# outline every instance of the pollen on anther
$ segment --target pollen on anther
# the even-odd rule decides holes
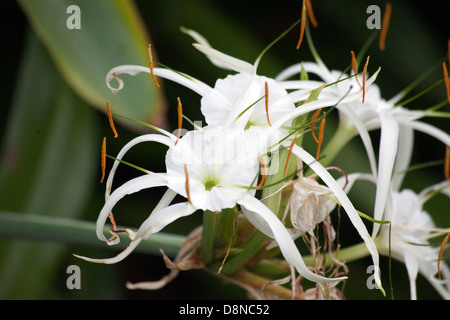
[[[106,163],[106,137],[104,137],[102,142],[101,153],[101,165],[102,175],[100,183],[103,183],[105,177]]]
[[[320,154],[321,148],[323,141],[324,134],[325,122],[325,116],[323,116],[320,123],[319,136],[318,140],[319,140],[317,149],[316,158],[318,161]]]
[[[447,68],[445,62],[443,62],[443,69],[444,81],[446,89],[447,98],[449,103],[450,103],[450,80]]]
[[[306,6],[309,18],[314,28],[316,28],[318,27],[318,23],[315,17],[312,6],[311,0],[306,0]]]
[[[149,44],[148,47],[148,56],[150,72],[153,79],[153,80],[159,89],[160,86],[159,83],[157,81],[153,71],[153,61],[151,48],[151,44]]]
[[[302,10],[301,21],[300,34],[298,42],[296,47],[297,51],[299,49],[303,39],[304,35],[305,28],[306,24],[306,5],[305,0],[303,1]]]
[[[368,55],[366,62],[366,64],[364,66],[362,78],[362,88],[363,92],[362,103],[364,103],[365,99],[365,81],[369,59],[370,58]]]
[[[106,104],[107,108],[107,112],[110,126],[113,131],[114,135],[114,138],[117,138],[118,136],[118,134],[115,127],[111,110],[109,103],[109,101],[107,101]]]
[[[269,105],[269,93],[268,84],[266,80],[265,85],[265,106],[267,121],[270,127],[271,125],[269,117],[269,109],[268,111]]]
[[[385,46],[386,38],[389,26],[392,11],[392,7],[390,2],[387,2],[386,5],[385,12],[383,16],[382,24],[381,29],[379,40],[379,47],[381,51],[385,51]]]
[[[286,177],[287,171],[288,166],[290,158],[292,151],[293,148],[297,138],[297,136],[295,136],[292,141],[289,148],[288,152],[284,169],[283,177]]]
[[[175,145],[177,144],[179,139],[180,139],[181,135],[182,126],[183,118],[182,104],[180,99],[179,97],[177,98],[178,102],[178,108],[177,106],[178,114],[178,130],[177,139],[175,143]]]
[[[319,139],[316,137],[315,132],[315,123],[322,110],[321,108],[315,112],[311,118],[311,129],[312,135],[317,144],[318,142],[319,144]]]
[[[355,76],[355,78],[357,82],[360,87],[361,88],[362,88],[361,84],[360,84],[358,79],[357,76],[357,63],[353,49],[351,52],[352,60],[352,69]]]

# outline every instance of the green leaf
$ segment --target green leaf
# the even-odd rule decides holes
[[[43,43],[63,76],[75,92],[81,96],[84,100],[103,111],[106,110],[106,101],[109,101],[113,111],[137,120],[147,121],[158,126],[164,126],[165,118],[162,114],[164,103],[161,93],[151,78],[144,75],[136,77],[126,77],[124,89],[117,94],[110,93],[105,81],[107,72],[114,67],[125,64],[148,65],[147,48],[150,40],[139,15],[132,1],[116,0],[79,0],[75,2],[79,11],[71,11],[69,7],[74,3],[68,0],[43,0],[39,1],[29,0],[17,0],[21,6],[34,30]],[[78,19],[80,29],[70,29],[69,25]]]
[[[98,170],[98,149],[100,144],[98,140],[95,119],[96,112],[77,97],[59,76],[47,54],[37,38],[31,35],[27,40],[23,59],[6,129],[3,133],[2,156],[0,160],[0,210],[7,210],[21,216],[25,211],[56,217],[80,217],[89,200]],[[38,244],[26,241],[0,241],[2,256],[0,264],[0,298],[12,298],[29,299],[40,297],[57,272],[56,268],[63,252],[64,246],[57,244]]]

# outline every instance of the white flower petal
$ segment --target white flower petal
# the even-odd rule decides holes
[[[143,222],[136,234],[136,238],[141,238],[146,239],[152,234],[156,233],[160,231],[169,224],[181,217],[187,216],[195,212],[196,210],[189,202],[184,202],[171,205],[160,210],[152,212],[150,216]]]
[[[136,238],[132,241],[131,241],[127,248],[121,252],[121,253],[114,257],[110,258],[101,259],[91,258],[83,256],[77,255],[73,255],[75,256],[86,261],[95,263],[112,264],[122,261],[125,258],[137,247],[142,240],[142,238]]]
[[[377,185],[375,200],[374,214],[373,216],[375,220],[383,220],[383,215],[389,193],[391,189],[391,183],[394,165],[397,153],[398,145],[399,129],[397,121],[388,114],[382,113],[379,115],[381,123],[381,135],[379,151],[379,161]],[[375,237],[379,229],[380,225],[377,223],[373,226],[372,236]]]
[[[171,70],[163,68],[154,68],[153,71],[154,75],[173,81],[188,88],[202,96],[207,95],[212,89],[207,85],[199,80],[187,75],[180,72],[175,72]],[[145,73],[150,74],[150,70],[148,67],[133,65],[124,65],[113,68],[109,71],[106,77],[106,82],[108,87],[113,93],[117,93],[119,91],[123,88],[123,81],[118,78],[119,75],[125,73],[134,76],[140,73]],[[112,87],[111,84],[112,79],[119,81],[119,86],[116,88]]]
[[[401,119],[397,120],[402,124],[410,127],[416,130],[420,131],[433,137],[439,140],[444,144],[448,146],[450,146],[450,135],[446,132],[438,128],[426,123],[419,121],[405,121]]]
[[[137,192],[141,190],[161,186],[167,186],[167,179],[165,175],[161,174],[150,173],[145,175],[135,178],[125,183],[118,188],[113,192],[105,203],[100,213],[98,218],[96,227],[97,237],[101,240],[107,241],[107,240],[103,233],[104,227],[109,214],[118,201],[127,195]]]
[[[140,143],[145,142],[158,142],[166,145],[169,147],[174,144],[176,140],[175,136],[167,133],[169,137],[156,134],[151,134],[141,135],[135,138],[130,141],[121,149],[116,158],[108,176],[106,184],[105,201],[109,198],[111,192],[113,180],[115,173],[120,162],[126,153],[134,146]]]
[[[200,44],[194,44],[194,47],[206,55],[210,60],[214,64],[222,68],[232,70],[238,72],[242,72],[247,73],[252,75],[256,73],[255,67],[251,64],[242,60],[233,57],[223,53],[208,46]]]

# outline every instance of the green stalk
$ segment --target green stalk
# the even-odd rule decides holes
[[[47,241],[59,243],[72,244],[109,249],[123,250],[127,247],[129,240],[125,234],[119,234],[122,241],[118,244],[114,246],[108,246],[104,242],[99,240],[96,235],[96,224],[92,222],[63,218],[58,218],[32,214],[5,212],[0,212],[0,238],[21,239],[36,241]],[[184,236],[169,234],[160,232],[144,240],[141,243],[135,250],[136,252],[159,255],[162,248],[169,257],[175,257],[185,240]],[[124,228],[118,226],[118,230]],[[107,233],[107,227],[104,232]]]
[[[214,245],[216,218],[216,212],[206,210],[203,214],[203,231],[201,243],[201,249],[205,265],[209,265],[213,261],[214,255]]]

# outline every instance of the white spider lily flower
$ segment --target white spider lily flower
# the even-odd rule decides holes
[[[222,53],[212,48],[198,36],[195,36],[202,41],[194,46],[205,54],[215,64],[238,73],[216,82],[216,86],[212,88],[193,78],[173,71],[157,68],[153,69],[154,74],[177,82],[191,89],[202,96],[202,111],[209,124],[229,129],[240,129],[246,132],[258,132],[257,152],[249,156],[254,162],[258,162],[258,155],[265,155],[276,150],[281,144],[290,149],[291,139],[287,138],[285,127],[290,125],[295,118],[304,114],[323,108],[335,106],[339,108],[342,103],[350,102],[362,98],[362,90],[344,94],[338,97],[334,96],[319,99],[303,104],[296,108],[295,103],[305,101],[318,86],[304,89],[298,85],[286,84],[255,74],[261,55],[253,65]],[[291,148],[293,154],[308,164],[320,177],[330,189],[345,209],[351,221],[366,244],[372,256],[374,264],[378,266],[378,254],[374,243],[360,217],[345,193],[323,166],[318,163],[307,151],[295,145]],[[298,263],[288,256],[285,248],[294,245],[285,241],[278,241],[277,236],[284,238],[274,232],[273,227],[269,222],[273,217],[258,200],[248,192],[242,194],[242,198],[235,201],[242,207],[248,218],[260,231],[276,239],[286,259],[295,267]],[[107,84],[121,73],[127,73],[134,75],[140,72],[150,73],[151,69],[137,66],[123,66],[112,69],[107,76]],[[376,78],[378,72],[365,82],[368,88]],[[364,127],[357,117],[353,117],[356,127],[360,128]],[[204,205],[211,203],[204,199],[200,200],[190,200],[201,206],[202,200]],[[184,181],[180,178],[177,191],[182,193]],[[377,284],[382,288],[379,274],[375,273]],[[182,169],[178,166],[178,177],[181,177]],[[218,200],[216,209],[223,203]],[[286,87],[295,91],[287,93]],[[203,181],[198,184],[199,190],[203,191],[200,186]],[[119,90],[123,83],[119,80]],[[204,190],[208,189],[204,183]],[[350,118],[353,113],[348,113]]]
[[[165,138],[155,134],[146,135],[142,138],[133,142],[154,141],[170,146],[166,156],[167,173],[149,173],[126,182],[111,193],[100,213],[97,222],[97,236],[104,241],[108,241],[103,233],[104,227],[109,214],[118,201],[127,195],[145,189],[162,186],[167,186],[169,190],[147,219],[142,223],[128,247],[115,257],[104,259],[94,259],[86,257],[79,257],[88,261],[109,264],[119,262],[131,253],[142,240],[161,230],[167,225],[180,218],[191,214],[198,210],[218,211],[240,205],[249,221],[254,222],[257,228],[267,235],[275,239],[286,261],[295,268],[304,277],[315,282],[341,281],[346,277],[334,278],[327,278],[314,273],[306,266],[298,249],[286,228],[274,213],[254,196],[260,165],[255,155],[258,151],[252,140],[247,139],[247,132],[242,129],[226,130],[221,127],[205,127],[198,130],[188,131],[175,145],[176,137],[169,135]],[[171,204],[176,193],[187,198],[187,202]]]
[[[385,208],[391,182],[394,178],[393,173],[405,170],[409,165],[413,147],[413,130],[420,131],[440,141],[445,145],[450,145],[450,134],[419,120],[428,114],[424,111],[412,111],[395,104],[403,97],[398,95],[389,100],[382,99],[378,85],[374,84],[366,88],[364,100],[353,100],[339,105],[340,125],[344,128],[340,133],[353,136],[359,133],[365,145],[372,167],[372,171],[378,178],[374,214],[374,219],[381,220]],[[333,83],[348,76],[339,71],[329,70],[322,63],[318,64],[310,62],[300,64],[294,65],[280,73],[275,79],[279,83],[285,81],[286,85],[290,84],[299,88],[303,85],[307,88],[321,84],[320,81],[303,82],[299,81],[286,81],[292,76],[301,72],[303,68],[306,72],[316,74],[326,83]],[[346,92],[358,90],[362,79],[353,77],[351,81],[342,81],[323,89],[321,94],[325,99],[333,96],[339,97]],[[379,150],[378,167],[375,168],[373,150],[366,131],[381,129],[381,136]],[[375,237],[380,226],[376,223],[371,236]],[[397,184],[401,183],[402,175],[395,178]],[[361,122],[365,128],[360,127]]]
[[[391,233],[389,236],[389,229],[386,224],[382,227],[379,238],[383,241],[377,241],[378,248],[380,253],[387,256],[389,255],[405,264],[409,278],[411,299],[417,299],[416,280],[418,273],[424,276],[442,297],[448,301],[450,298],[450,268],[443,260],[440,264],[440,271],[443,279],[438,278],[438,267],[439,247],[435,247],[430,244],[428,239],[442,231],[442,230],[436,227],[429,214],[423,208],[424,204],[435,192],[440,191],[447,194],[450,198],[450,183],[446,181],[427,188],[418,194],[411,190],[407,189],[400,191],[393,191],[389,200],[386,212],[383,219],[391,222]],[[390,242],[390,253],[389,250],[389,240]]]

